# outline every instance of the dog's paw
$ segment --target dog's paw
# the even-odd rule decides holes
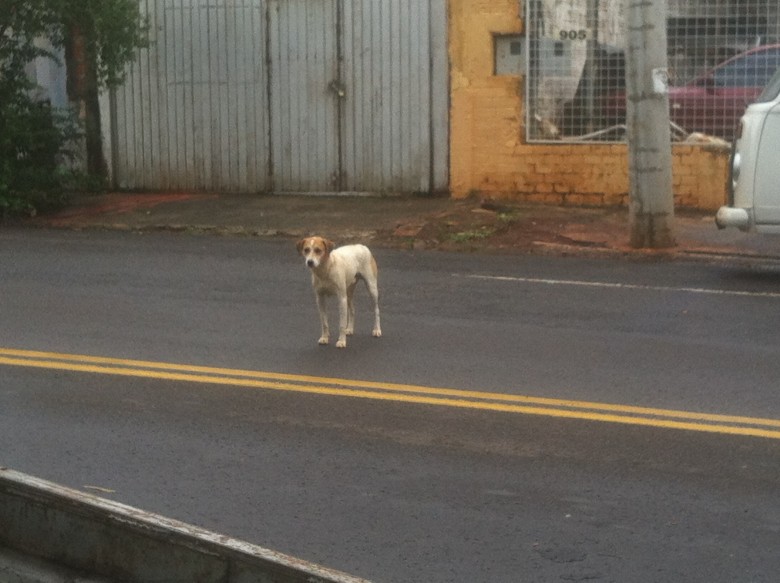
[[[373,337],[380,338],[382,335],[381,329],[374,329],[372,333]]]
[[[321,345],[328,345],[329,343],[329,339],[327,336],[323,336],[318,340],[318,344]]]
[[[343,340],[341,339],[337,341],[336,346],[338,348],[346,348],[346,340]]]
[[[354,329],[350,328],[346,329],[345,333],[347,336],[351,336],[354,335]]]

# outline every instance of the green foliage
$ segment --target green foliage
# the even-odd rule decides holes
[[[33,42],[36,36],[52,32],[38,2],[33,0],[29,2],[13,2],[9,10],[0,11],[0,214],[32,213],[50,198],[60,196],[60,188],[54,188],[59,170],[56,160],[63,145],[64,133],[58,133],[55,112],[46,104],[33,100],[34,87],[26,75],[25,66],[36,57],[52,56]]]
[[[79,131],[73,116],[51,107],[47,102],[34,100],[25,92],[17,92],[9,96],[0,97],[0,214],[31,214],[60,204],[78,176],[73,169],[73,150]],[[3,88],[4,83],[0,81],[0,94],[4,93]]]
[[[76,32],[84,37],[88,63],[99,86],[113,86],[123,82],[125,65],[133,56],[135,48],[145,45],[146,23],[141,17],[137,0],[0,0],[0,215],[36,212],[62,201],[65,193],[74,188],[79,177],[74,170],[74,156],[77,140],[82,134],[72,112],[59,110],[36,98],[36,88],[26,75],[25,67],[36,58],[58,59],[51,51],[40,47],[36,39],[47,38],[54,47],[63,47],[68,37]]]
[[[126,64],[132,60],[136,49],[148,46],[148,22],[140,16],[137,0],[121,0],[106,3],[102,0],[90,0],[91,5],[99,3],[105,6],[104,10],[96,24],[95,30],[99,31],[99,51],[100,57],[97,72],[98,79],[103,81],[107,86],[117,86],[124,81]]]
[[[124,80],[125,65],[132,59],[136,48],[148,46],[148,22],[141,14],[138,0],[0,0],[0,63],[11,56],[28,61],[37,56],[53,56],[46,51],[34,46],[33,38],[46,38],[56,47],[63,47],[67,37],[76,30],[84,35],[89,58],[94,63],[96,76],[101,86],[116,86]]]
[[[125,76],[125,65],[132,60],[136,48],[148,46],[147,32],[148,26],[146,21],[140,14],[138,0],[49,0],[50,3],[60,5],[60,19],[67,32],[78,29],[85,37],[88,56],[94,67],[95,75],[100,86],[115,86],[121,84]]]

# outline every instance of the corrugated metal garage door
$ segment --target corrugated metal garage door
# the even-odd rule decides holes
[[[448,109],[445,0],[141,0],[152,27],[152,45],[141,52],[129,72],[126,84],[113,93],[109,129],[113,175],[118,187],[132,189],[181,189],[294,192],[427,192],[447,189]]]
[[[275,190],[309,192],[339,190],[339,144],[338,97],[329,88],[338,81],[337,0],[269,0],[270,8],[269,29],[270,45],[271,87],[270,95],[272,124],[271,134],[272,168]]]
[[[344,55],[342,77],[345,95],[342,101],[342,184],[345,189],[375,191],[395,188],[405,191],[427,191],[443,182],[446,189],[446,160],[441,157],[447,151],[448,73],[446,54],[446,13],[443,2],[412,0],[379,1],[345,2],[341,39]]]

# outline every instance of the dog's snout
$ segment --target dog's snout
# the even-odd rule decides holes
[[[314,267],[315,263],[313,259],[308,259],[306,262],[307,266],[310,267]]]

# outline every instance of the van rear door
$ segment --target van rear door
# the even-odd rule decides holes
[[[755,221],[757,225],[780,225],[780,101],[777,101],[767,115],[763,127],[757,154],[754,189],[754,205]]]

